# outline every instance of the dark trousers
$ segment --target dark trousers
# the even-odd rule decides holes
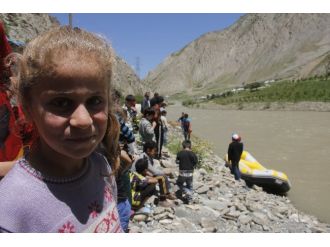
[[[141,201],[142,202],[144,202],[140,204],[143,205],[145,200],[151,196],[157,193],[156,192],[155,184],[148,184],[146,188],[142,191],[140,195]]]
[[[238,163],[234,162],[236,163],[232,163],[231,169],[231,173],[234,174],[235,180],[240,180],[240,176],[241,177]]]
[[[147,199],[153,195],[157,195],[157,191],[155,187],[155,184],[148,184],[141,192],[139,198],[140,203],[139,206],[133,206],[131,207],[135,210],[137,210],[144,206],[145,203]]]
[[[186,131],[182,132],[184,133],[184,139],[186,140],[190,140],[190,132]]]
[[[193,187],[193,176],[189,177],[184,177],[179,175],[177,180],[177,184],[181,191],[185,191],[187,189],[190,191],[192,191]],[[183,185],[186,184],[186,186]]]

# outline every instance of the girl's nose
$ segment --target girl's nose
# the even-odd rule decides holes
[[[91,126],[93,122],[93,121],[90,114],[84,105],[79,105],[74,111],[71,116],[70,120],[70,124],[71,126],[83,129],[85,129]]]

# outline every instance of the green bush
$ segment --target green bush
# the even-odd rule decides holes
[[[207,169],[205,170],[209,171],[213,169],[207,165],[205,161],[205,159],[209,156],[209,152],[211,149],[211,145],[210,143],[199,138],[193,135],[191,137],[192,146],[192,150],[196,155],[198,159],[198,163],[197,167]],[[176,155],[181,149],[182,151],[182,144],[183,138],[179,138],[177,135],[170,135],[169,137],[169,141],[167,145],[168,151],[174,155]]]

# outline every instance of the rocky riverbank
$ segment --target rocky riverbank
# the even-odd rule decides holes
[[[153,198],[148,201],[150,208],[150,214],[136,214],[132,219],[130,223],[131,232],[172,232],[176,233],[189,232],[195,232],[199,233],[210,232],[220,232],[224,233],[235,232],[273,232],[286,233],[290,232],[300,233],[304,232],[308,233],[315,232],[330,232],[330,225],[322,223],[315,217],[297,210],[291,203],[287,197],[270,194],[263,191],[260,187],[254,186],[250,188],[246,186],[244,181],[238,182],[234,180],[228,168],[226,168],[224,160],[218,157],[209,149],[203,156],[203,167],[195,170],[194,177],[194,190],[193,201],[190,205],[185,204],[179,199],[174,200],[172,207],[157,207],[152,204]],[[172,170],[174,177],[171,181],[173,192],[178,189],[175,183],[178,173],[178,169],[175,163],[175,156],[166,149],[163,162],[164,169]],[[170,130],[170,140],[182,137],[180,127],[172,127]]]

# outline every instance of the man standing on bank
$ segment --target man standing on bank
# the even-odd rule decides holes
[[[231,173],[234,174],[235,180],[240,180],[241,174],[240,176],[239,163],[243,149],[243,143],[241,143],[241,138],[238,134],[234,133],[232,136],[232,141],[229,145],[228,150],[228,160],[230,164],[231,162]]]

